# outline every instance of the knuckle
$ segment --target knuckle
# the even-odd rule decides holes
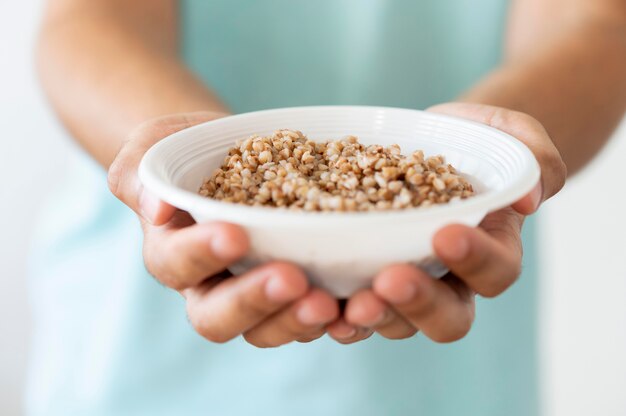
[[[555,159],[553,170],[553,174],[555,181],[555,193],[561,190],[565,184],[568,173],[567,167],[561,157],[558,153]]]
[[[132,148],[137,146],[132,143],[137,143],[141,144],[147,140],[154,141],[154,139],[164,137],[167,133],[168,119],[155,119],[146,121],[134,128],[123,142],[113,162],[109,167],[107,174],[107,181],[109,189],[114,195],[120,199],[123,197],[123,187],[124,179],[128,173],[128,155],[132,154]]]
[[[542,175],[544,180],[547,179],[548,188],[544,190],[546,193],[545,197],[547,198],[552,196],[561,190],[565,184],[568,174],[568,169],[559,152],[555,146],[551,145],[536,155],[542,166]]]
[[[187,286],[197,284],[199,279],[200,280],[217,272],[218,267],[210,267],[208,260],[203,258],[197,253],[191,251],[187,248],[180,247],[180,250],[168,250],[172,253],[180,253],[172,258],[166,255],[162,256],[162,261],[169,263],[167,268],[170,282],[175,286],[183,288]]]
[[[160,282],[164,284],[166,283],[158,276],[159,274],[156,269],[152,261],[148,258],[144,256],[144,266],[147,272],[154,278]]]
[[[503,124],[516,126],[525,123],[522,113],[502,108],[497,108],[499,109],[495,110],[493,118],[502,122]]]
[[[518,237],[524,220],[524,216],[511,207],[506,207],[497,212],[498,215],[489,215],[481,222],[480,227],[490,234],[500,234],[508,236],[514,236]]]
[[[538,121],[528,114],[504,108],[500,107],[494,107],[492,111],[487,118],[487,124],[497,126],[511,126],[515,128],[522,127],[535,129],[539,123]]]
[[[166,256],[154,255],[148,243],[144,243],[143,256],[145,270],[158,281],[169,288],[179,291],[188,288],[188,285],[183,284],[184,280],[176,273],[168,272],[167,269],[176,270],[180,270],[175,267],[166,268],[163,263],[168,261],[169,257]]]
[[[107,182],[109,189],[113,195],[121,199],[121,186],[122,178],[124,174],[125,170],[123,162],[117,157],[113,162],[109,168],[107,176]]]
[[[527,113],[511,110],[504,109],[500,109],[502,119],[507,123],[513,126],[518,127],[536,134],[547,134],[543,125],[539,120]]]
[[[160,281],[165,284],[162,280],[160,276],[160,268],[154,260],[154,256],[151,255],[152,250],[146,240],[144,240],[143,251],[143,258],[144,266],[147,272],[156,279]]]
[[[496,126],[502,122],[504,121],[502,117],[504,116],[504,109],[498,107],[494,107],[487,115],[485,118],[484,123],[491,126]]]
[[[168,287],[174,290],[179,291],[186,289],[190,287],[190,285],[184,284],[181,281],[181,279],[176,277],[177,276],[170,275],[166,275],[162,278],[156,277],[156,278]]]

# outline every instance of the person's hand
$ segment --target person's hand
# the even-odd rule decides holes
[[[225,116],[225,114],[204,112],[168,116],[147,122],[137,128],[123,146],[109,169],[109,185],[112,193],[138,214],[143,228],[144,236],[143,254],[147,270],[163,284],[180,292],[186,300],[189,319],[197,332],[211,342],[225,342],[242,334],[249,343],[259,347],[273,347],[294,341],[309,342],[325,334],[325,325],[337,319],[339,312],[337,301],[322,290],[310,288],[304,273],[292,265],[278,262],[266,264],[239,276],[229,276],[223,271],[248,251],[248,239],[243,230],[231,224],[217,223],[196,224],[189,214],[156,199],[144,189],[137,176],[138,165],[145,152],[159,140],[179,130],[207,121]]]
[[[532,150],[541,167],[541,181],[534,190],[510,207],[488,215],[477,228],[460,225],[450,225],[440,230],[433,239],[433,247],[436,254],[451,272],[438,281],[416,267],[404,264],[390,266],[375,277],[372,288],[360,291],[348,300],[343,317],[327,327],[328,333],[339,342],[350,343],[365,339],[375,331],[389,339],[400,339],[409,337],[420,331],[433,340],[439,342],[451,342],[466,336],[474,320],[474,296],[495,297],[512,285],[520,274],[522,254],[521,229],[525,215],[534,213],[541,203],[561,190],[566,178],[566,167],[545,129],[538,121],[526,114],[495,107],[474,104],[452,103],[432,107],[430,111],[471,119],[491,126],[508,133],[522,141]]]

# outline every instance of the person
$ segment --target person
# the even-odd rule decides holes
[[[459,1],[321,0],[316,2],[229,0],[179,2],[172,0],[49,0],[36,50],[42,86],[61,121],[83,150],[75,152],[68,180],[47,207],[37,244],[31,288],[35,330],[26,404],[28,414],[151,415],[328,414],[531,415],[539,413],[536,340],[534,224],[526,220],[524,266],[521,281],[508,290],[519,277],[522,261],[521,223],[561,189],[567,174],[578,171],[598,152],[622,117],[626,102],[626,2],[614,0],[497,0]],[[520,139],[533,151],[543,171],[538,187],[514,205],[489,215],[478,228],[454,225],[442,229],[432,241],[437,255],[452,271],[440,281],[409,265],[391,265],[376,276],[372,288],[359,292],[342,304],[324,291],[311,286],[297,266],[281,262],[266,264],[241,276],[227,277],[221,272],[247,252],[247,237],[239,227],[224,223],[195,224],[187,214],[156,199],[142,188],[136,170],[144,151],[164,137],[186,127],[232,114],[268,108],[321,104],[360,104],[423,108],[450,101],[429,109],[491,125]],[[475,294],[495,300],[473,302]]]

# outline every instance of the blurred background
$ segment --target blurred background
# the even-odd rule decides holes
[[[543,207],[540,216],[542,262],[540,310],[543,375],[542,382],[544,414],[560,416],[596,414],[606,416],[626,415],[626,396],[623,392],[626,380],[626,269],[623,265],[626,254],[626,193],[622,191],[621,184],[625,177],[623,160],[626,155],[626,127],[622,127],[602,153],[584,173],[570,181],[563,192]],[[21,414],[21,393],[27,361],[30,326],[26,285],[27,257],[34,218],[48,187],[63,175],[64,153],[70,141],[48,110],[36,83],[32,61],[32,48],[40,6],[38,1],[0,3],[0,126],[2,133],[0,152],[1,203],[0,228],[0,414],[8,416]]]

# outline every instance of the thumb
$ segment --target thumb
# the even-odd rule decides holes
[[[556,194],[563,187],[567,174],[567,170],[558,151],[546,130],[540,122],[528,114],[503,108],[479,104],[467,103],[446,103],[429,108],[428,111],[464,118],[488,125],[504,132],[516,138],[525,144],[533,153],[541,168],[541,179],[534,189],[511,206],[521,214],[528,215],[534,213],[544,201]]]
[[[133,130],[109,168],[108,175],[108,184],[111,191],[114,195],[133,210],[144,220],[155,225],[161,225],[168,222],[177,209],[161,201],[145,189],[139,180],[137,172],[140,161],[147,150],[153,145],[164,138],[179,131],[204,122],[209,121],[225,116],[223,113],[207,112],[197,112],[172,115],[158,118],[143,123]]]

